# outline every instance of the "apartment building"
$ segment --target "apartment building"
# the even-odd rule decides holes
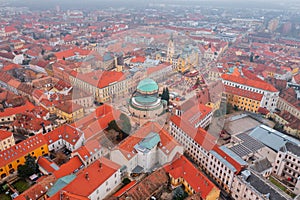
[[[262,96],[259,107],[267,108],[270,111],[275,111],[278,99],[279,99],[279,91],[273,86],[265,82],[261,81],[257,81],[237,76],[227,74],[223,74],[221,77],[224,85],[242,89],[242,90],[249,91],[253,93],[261,94]],[[261,95],[257,95],[257,99],[260,99]],[[251,108],[253,104],[250,104]],[[248,99],[251,100],[253,99]]]

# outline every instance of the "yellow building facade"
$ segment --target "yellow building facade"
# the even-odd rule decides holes
[[[249,91],[234,87],[229,86],[225,86],[225,92],[227,100],[227,103],[231,104],[232,106],[237,108],[243,110],[255,113],[257,113],[260,106],[263,95],[261,94]]]
[[[42,134],[38,134],[25,140],[20,143],[15,145],[10,148],[0,152],[0,176],[2,180],[4,178],[11,174],[13,174],[17,172],[18,166],[24,164],[26,160],[26,156],[30,155],[36,159],[41,156],[49,154],[47,142]]]
[[[58,106],[55,106],[54,109],[54,113],[59,117],[67,121],[68,122],[73,122],[83,117],[84,117],[84,108],[81,106],[77,104],[72,103],[69,103]]]
[[[181,178],[181,177],[176,179],[171,176],[170,175],[171,180],[171,184],[173,187],[177,187],[181,185],[183,185],[185,190],[188,194],[188,195],[192,195],[196,193],[196,192],[185,179]],[[208,194],[205,199],[206,200],[215,200],[219,199],[220,194],[220,190],[216,187],[213,187],[211,191]]]

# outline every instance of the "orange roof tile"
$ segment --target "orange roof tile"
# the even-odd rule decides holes
[[[52,173],[57,170],[58,169],[56,169],[50,165],[53,165],[54,163],[49,161],[47,158],[43,157],[39,157],[37,161],[37,164],[49,173]],[[59,168],[58,165],[57,168]]]
[[[226,85],[224,85],[225,91],[227,93],[228,93],[239,96],[244,97],[258,101],[262,101],[261,100],[263,96],[263,94],[258,93],[246,90],[239,88],[234,87]]]
[[[168,63],[164,63],[162,64],[161,64],[157,66],[147,68],[147,75],[149,75],[153,73],[161,70],[170,66],[170,64]]]
[[[5,151],[0,152],[0,167],[2,167],[21,157],[25,156],[32,151],[43,146],[47,144],[46,140],[44,139],[44,135],[40,134],[35,135],[13,146],[8,149],[4,150]]]
[[[83,106],[80,105],[72,102],[64,101],[60,102],[62,101],[58,101],[55,103],[55,107],[60,110],[66,113],[71,114],[81,109],[83,109]]]
[[[37,183],[32,186],[14,199],[17,200],[21,200],[34,199],[38,199],[45,195],[49,188],[51,188],[51,184],[54,184],[56,180],[56,178],[52,175],[48,176],[45,176],[38,179]]]
[[[175,178],[175,179],[179,178],[183,178],[193,189],[196,193],[200,193],[201,194],[201,198],[206,199],[207,195],[214,189],[219,190],[207,177],[190,162],[185,156],[181,155],[178,158],[174,159],[174,161],[170,164],[169,164],[164,167],[167,173],[169,173],[171,177]]]
[[[177,115],[173,115],[170,119],[175,125],[181,129],[188,135],[195,140],[198,144],[204,148],[204,149],[209,150],[213,148],[215,144],[217,139],[212,135],[202,128],[196,128],[189,123],[184,120],[178,116]]]
[[[8,138],[12,136],[13,134],[13,133],[8,131],[0,130],[0,140],[3,140]]]
[[[99,88],[103,88],[106,87],[115,82],[117,82],[125,80],[125,76],[123,72],[111,71],[93,71],[95,72],[85,73],[86,74],[78,73],[71,73],[70,75],[75,77],[89,84]]]
[[[278,92],[278,90],[273,86],[265,82],[261,81],[257,81],[240,77],[234,76],[227,74],[223,74],[222,73],[221,78],[228,81],[237,83],[260,89],[273,92]]]
[[[68,58],[76,55],[77,52],[79,55],[83,55],[85,56],[91,53],[92,52],[88,50],[84,50],[79,48],[72,48],[74,49],[64,50],[66,51],[57,52],[55,55],[57,59],[59,59]]]
[[[62,189],[62,190],[70,193],[76,195],[81,195],[79,196],[87,197],[99,187],[109,178],[120,169],[121,166],[103,157],[101,159],[97,160],[89,166],[78,173],[76,178],[70,183]],[[50,198],[52,200],[57,199],[54,194],[54,196]]]
[[[73,157],[66,163],[60,166],[59,170],[53,172],[54,175],[57,179],[70,174],[74,173],[74,171],[78,169],[82,166],[83,166],[83,164],[78,156],[74,156],[76,157]]]
[[[18,88],[21,83],[20,81],[13,79],[12,79],[8,82],[7,83],[8,85],[13,87],[14,88]]]
[[[184,104],[181,106],[181,110],[183,111],[182,119],[194,126],[197,123],[203,119],[210,113],[212,112],[212,108],[204,105],[205,104],[197,103],[197,102],[195,103]]]
[[[146,59],[145,57],[138,56],[136,57],[131,59],[131,62],[134,63],[144,63]]]
[[[82,146],[75,151],[71,153],[73,154],[77,152],[81,158],[83,160],[87,160],[87,158],[88,158],[94,154],[101,149],[101,146],[98,140],[89,140],[83,145],[85,146]]]
[[[152,196],[155,191],[163,185],[168,183],[169,178],[164,168],[160,168],[136,184],[120,197],[117,198],[120,200],[125,200],[129,198],[127,197],[131,197],[131,199],[136,200],[148,199]]]
[[[131,182],[122,188],[113,195],[114,197],[118,197],[122,196],[125,192],[134,186],[137,182],[135,181],[131,181]]]
[[[23,113],[28,110],[28,111],[33,109],[35,106],[31,103],[28,101],[26,101],[25,105],[20,106],[12,108],[7,108],[3,111],[5,112],[0,112],[0,117],[4,117],[11,116],[16,114]]]
[[[83,132],[78,130],[78,129],[68,124],[65,124],[49,132],[44,136],[46,141],[50,144],[60,139],[62,139],[68,142],[69,144],[74,145],[77,143],[81,136],[82,136]]]
[[[176,140],[168,134],[166,130],[162,129],[159,124],[153,122],[149,122],[144,125],[138,130],[133,134],[128,137],[119,144],[116,148],[120,150],[126,159],[130,160],[137,152],[133,147],[137,144],[143,139],[151,132],[157,133],[160,137],[160,141],[161,145],[159,145],[159,147],[165,154],[169,154],[177,145],[179,145]]]

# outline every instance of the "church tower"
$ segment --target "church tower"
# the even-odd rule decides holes
[[[168,45],[167,54],[167,58],[169,62],[172,62],[172,59],[174,55],[174,50],[175,52],[174,47],[174,45],[173,34],[171,34]]]

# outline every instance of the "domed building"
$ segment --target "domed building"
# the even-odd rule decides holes
[[[130,99],[129,104],[129,111],[134,117],[145,118],[153,118],[159,115],[163,112],[165,103],[159,98],[158,93],[159,89],[158,84],[153,80],[148,78],[139,82],[139,83],[136,90]]]

